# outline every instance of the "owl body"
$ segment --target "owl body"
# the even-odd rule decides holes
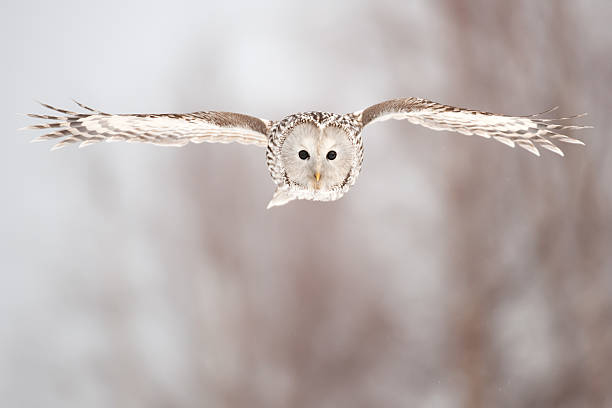
[[[317,111],[292,114],[276,122],[238,113],[209,111],[178,114],[109,114],[77,103],[88,112],[80,113],[41,104],[62,115],[29,114],[28,116],[52,121],[47,123],[28,126],[23,129],[46,129],[49,133],[37,137],[33,141],[58,140],[52,150],[76,143],[81,147],[101,142],[121,141],[150,143],[163,146],[183,146],[190,143],[239,143],[266,148],[266,164],[277,189],[267,208],[286,204],[292,200],[332,201],[341,198],[355,182],[361,170],[363,158],[362,129],[369,124],[390,119],[402,119],[436,130],[444,130],[496,140],[511,147],[518,146],[538,156],[540,147],[563,156],[563,152],[553,142],[585,144],[579,140],[564,134],[566,130],[583,129],[591,126],[567,125],[563,122],[586,114],[554,119],[542,118],[540,114],[525,116],[511,116],[455,107],[417,98],[402,98],[385,101],[353,113],[337,114]]]
[[[360,172],[363,159],[363,147],[360,122],[354,114],[341,115],[332,113],[315,111],[292,114],[273,124],[269,132],[266,158],[268,169],[277,189],[267,208],[284,204],[293,199],[304,199],[318,201],[332,201],[341,198],[355,182]]]

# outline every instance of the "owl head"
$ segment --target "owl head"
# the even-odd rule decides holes
[[[345,115],[323,114],[320,111],[295,115],[285,118],[277,129],[273,129],[268,151],[268,166],[278,187],[268,207],[282,205],[294,199],[305,199],[323,201],[332,201],[340,198],[354,182],[360,169],[363,154],[358,126],[350,126],[350,117],[348,123]]]

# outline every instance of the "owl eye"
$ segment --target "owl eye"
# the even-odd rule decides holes
[[[299,158],[303,160],[305,160],[309,158],[310,157],[309,153],[305,150],[300,150],[298,153]]]
[[[337,155],[336,151],[332,150],[331,150],[327,153],[326,158],[329,160],[333,160],[335,159]]]

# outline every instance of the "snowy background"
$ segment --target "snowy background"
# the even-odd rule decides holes
[[[196,2],[108,1],[95,3],[61,0],[6,2],[1,6],[2,75],[0,161],[0,399],[5,407],[608,407],[612,406],[612,69],[612,4],[608,1],[422,1]],[[484,139],[422,129],[406,122],[390,121],[366,128],[364,172],[344,199],[331,203],[297,202],[266,212],[274,187],[265,165],[264,151],[252,146],[201,144],[178,149],[120,143],[49,152],[50,144],[28,144],[37,133],[15,131],[36,121],[16,114],[45,111],[34,100],[72,108],[71,97],[105,111],[117,113],[228,110],[273,119],[303,110],[354,111],[383,100],[403,96],[422,97],[448,104],[511,114],[532,114],[560,104],[557,116],[589,112],[580,122],[596,128],[575,133],[587,146],[564,145],[565,159],[544,150],[542,158]]]

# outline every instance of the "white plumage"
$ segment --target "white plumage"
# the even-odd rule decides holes
[[[81,147],[104,141],[142,142],[165,146],[183,146],[189,143],[241,143],[266,147],[267,166],[277,189],[267,208],[282,205],[294,199],[325,201],[338,200],[354,184],[360,172],[363,156],[362,130],[367,124],[392,119],[402,119],[436,130],[444,130],[494,139],[511,147],[517,145],[538,156],[540,147],[563,156],[563,152],[553,143],[558,142],[584,144],[580,140],[567,136],[564,131],[589,128],[591,126],[565,125],[561,122],[586,115],[555,119],[541,118],[542,114],[527,116],[509,116],[454,107],[416,98],[405,98],[386,101],[356,112],[341,115],[324,112],[309,112],[290,115],[279,121],[271,121],[237,113],[208,111],[182,114],[110,114],[90,108],[77,102],[88,113],[78,113],[41,104],[46,107],[62,114],[62,116],[29,114],[33,118],[47,119],[53,122],[29,126],[23,129],[51,129],[51,132],[38,137],[32,141],[57,140],[52,150],[76,143]]]

